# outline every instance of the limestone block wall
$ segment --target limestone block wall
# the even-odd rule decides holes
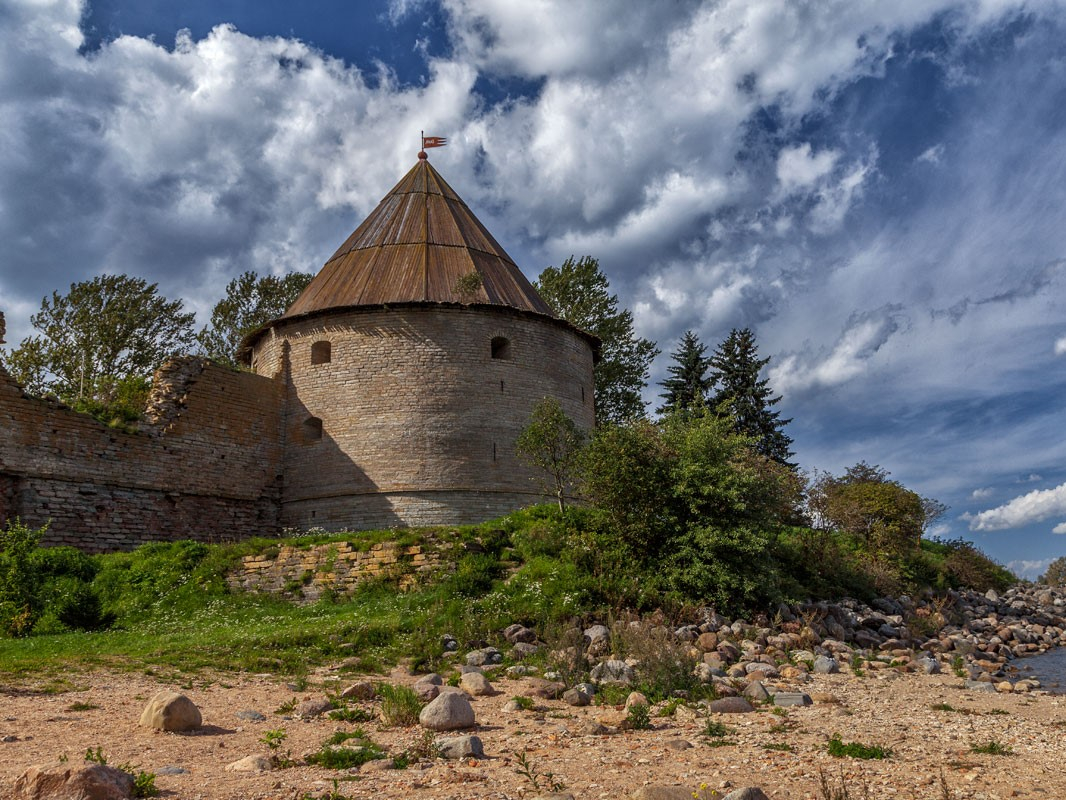
[[[366,580],[385,578],[396,580],[401,589],[409,588],[425,575],[441,565],[441,552],[433,546],[403,545],[393,542],[378,543],[365,550],[347,542],[337,542],[305,548],[282,546],[277,552],[244,557],[239,567],[226,578],[232,590],[282,594],[308,602],[318,600],[326,591],[341,596],[350,594]]]
[[[545,397],[556,397],[570,417],[587,430],[594,425],[593,354],[589,340],[564,323],[544,316],[501,307],[439,304],[410,304],[363,308],[279,322],[259,339],[252,353],[252,367],[259,374],[277,376],[288,385],[282,521],[285,526],[320,526],[330,530],[413,525],[475,523],[543,499],[532,472],[514,453],[514,443],[536,403]]]
[[[27,396],[0,368],[0,520],[18,517],[33,527],[49,523],[45,545],[70,544],[92,552],[132,548],[144,542],[193,538],[212,542],[278,532],[284,386],[260,376],[228,370],[197,359],[181,359],[171,364],[157,380],[154,422],[135,434],[113,429],[57,403]]]

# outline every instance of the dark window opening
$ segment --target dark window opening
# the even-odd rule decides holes
[[[322,437],[323,428],[322,419],[311,417],[304,421],[302,425],[304,440],[308,442],[320,440]]]
[[[331,362],[331,342],[323,340],[314,342],[311,347],[311,364],[323,364]]]
[[[497,459],[497,449],[496,444],[497,443],[493,442],[492,449],[492,456],[494,463]]]
[[[491,341],[491,355],[492,359],[507,360],[511,359],[511,345],[510,340],[504,337],[494,337]]]
[[[505,391],[505,384],[503,380],[501,380],[500,383],[500,387],[501,393]]]

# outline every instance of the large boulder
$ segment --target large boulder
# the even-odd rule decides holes
[[[114,767],[90,762],[74,763],[54,762],[48,764],[32,766],[16,780],[14,788],[16,800],[129,800],[132,796],[134,781],[133,776]]]
[[[423,708],[419,716],[419,723],[428,730],[444,731],[471,728],[475,725],[475,714],[472,706],[466,695],[460,692],[448,692],[440,695]]]
[[[591,680],[595,683],[605,684],[632,685],[636,680],[636,675],[634,669],[624,661],[613,659],[597,664],[591,671]]]
[[[159,692],[150,699],[140,718],[139,725],[166,731],[180,731],[195,730],[202,725],[201,713],[195,704],[185,696],[174,692],[164,690]]]
[[[484,674],[473,672],[462,674],[460,681],[460,687],[468,694],[472,696],[489,696],[497,694],[489,681]]]
[[[484,756],[483,742],[476,735],[441,738],[436,741],[436,745],[441,757],[446,759],[457,760],[470,757],[479,758]]]

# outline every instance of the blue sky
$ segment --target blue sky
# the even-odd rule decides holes
[[[840,472],[861,459],[881,465],[905,484],[952,507],[935,533],[970,540],[1023,575],[1035,576],[1066,544],[1066,3],[999,0],[826,0],[811,5],[769,0],[703,2],[436,0],[282,2],[225,0],[0,0],[0,300],[11,345],[30,333],[29,319],[45,294],[106,271],[143,276],[205,318],[227,282],[242,271],[315,270],[414,162],[419,130],[450,139],[431,159],[530,276],[572,254],[597,256],[640,331],[663,349],[652,378],[660,380],[682,332],[691,328],[711,347],[740,325],[755,329],[802,467]]]

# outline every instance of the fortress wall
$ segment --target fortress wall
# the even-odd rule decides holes
[[[254,369],[266,375],[291,375],[282,518],[285,525],[331,529],[477,522],[544,499],[531,471],[514,453],[514,443],[536,403],[546,396],[558,398],[567,414],[586,430],[594,426],[593,359],[590,343],[568,327],[539,316],[494,307],[430,305],[362,309],[282,323],[262,337],[253,354]],[[329,342],[329,361],[314,364],[314,344]],[[493,358],[492,339],[506,339],[510,344],[504,357]]]
[[[51,401],[29,397],[0,369],[0,518],[20,518],[31,527],[50,523],[44,544],[70,544],[89,551],[128,549],[145,542],[183,539],[224,540],[277,531],[284,387],[278,382],[222,368],[197,359],[177,359],[157,375],[153,406],[155,422],[134,433],[115,430]]]

